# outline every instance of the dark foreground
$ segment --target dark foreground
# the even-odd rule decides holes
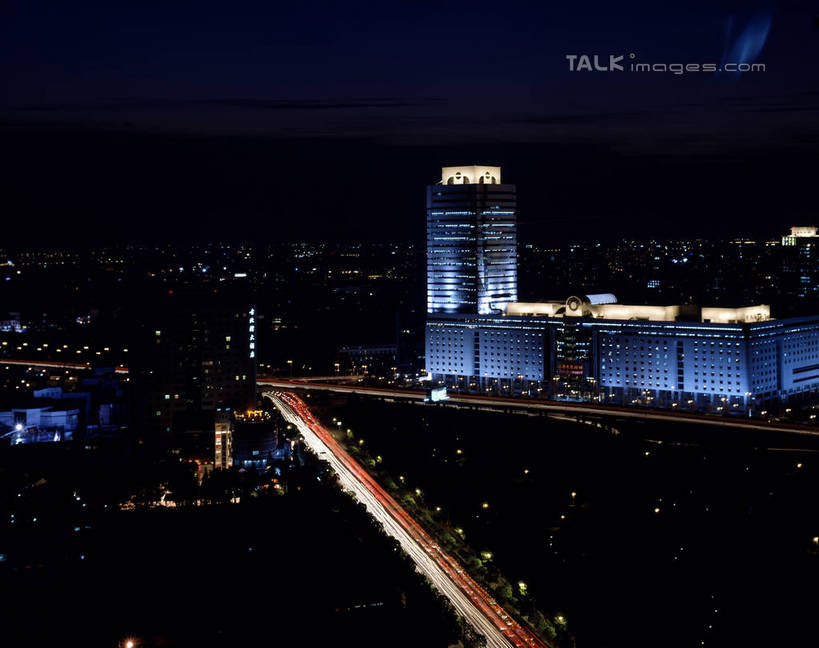
[[[351,433],[347,445],[358,446],[382,480],[391,479],[427,510],[446,535],[458,540],[462,534],[473,550],[472,570],[492,580],[498,570],[513,584],[525,583],[526,597],[517,588],[508,594],[521,607],[536,605],[558,628],[562,619],[580,647],[732,646],[816,646],[813,618],[818,598],[811,585],[819,575],[819,459],[813,439],[747,435],[701,428],[650,424],[618,423],[619,435],[596,427],[538,417],[457,410],[450,407],[383,403],[370,399],[311,396],[330,424],[336,416]]]
[[[117,497],[116,459],[104,466],[86,457],[76,470],[58,466],[46,471],[49,482],[37,484],[19,482],[20,472],[4,466],[3,510],[15,522],[3,525],[0,583],[5,601],[0,609],[0,644],[7,646],[122,646],[132,637],[137,646],[205,646],[272,645],[446,646],[458,640],[461,630],[454,616],[359,505],[338,490],[320,465],[309,466],[290,478],[288,494],[244,497],[242,503],[126,511],[103,507]],[[117,467],[125,473],[135,468],[123,462]]]

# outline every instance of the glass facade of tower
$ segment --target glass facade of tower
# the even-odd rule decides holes
[[[468,183],[431,185],[427,189],[427,313],[454,313],[489,314],[501,311],[507,303],[517,301],[517,269],[516,190],[514,185],[495,184],[496,175],[485,180],[482,176],[478,182]]]

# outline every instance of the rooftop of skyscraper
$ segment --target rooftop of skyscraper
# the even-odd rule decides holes
[[[499,184],[501,181],[501,168],[497,166],[469,165],[444,167],[443,166],[440,184]]]

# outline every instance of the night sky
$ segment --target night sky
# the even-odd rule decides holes
[[[819,2],[760,3],[718,0],[695,2],[468,2],[130,3],[53,3],[30,0],[0,6],[0,144],[5,162],[0,183],[0,212],[4,226],[0,248],[136,241],[424,240],[424,185],[438,179],[440,165],[468,163],[501,164],[505,180],[518,185],[522,240],[541,243],[628,236],[778,235],[790,223],[818,224],[816,182],[819,153]],[[570,72],[566,54],[624,55],[623,63],[721,63],[731,60],[765,63],[764,73]]]

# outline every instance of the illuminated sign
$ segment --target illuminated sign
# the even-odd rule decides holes
[[[248,324],[249,330],[249,350],[250,348],[249,357],[251,358],[255,358],[255,313],[256,315],[255,306],[249,310]]]
[[[438,387],[427,390],[427,394],[424,400],[427,402],[439,402],[448,399],[447,391],[446,387]]]

